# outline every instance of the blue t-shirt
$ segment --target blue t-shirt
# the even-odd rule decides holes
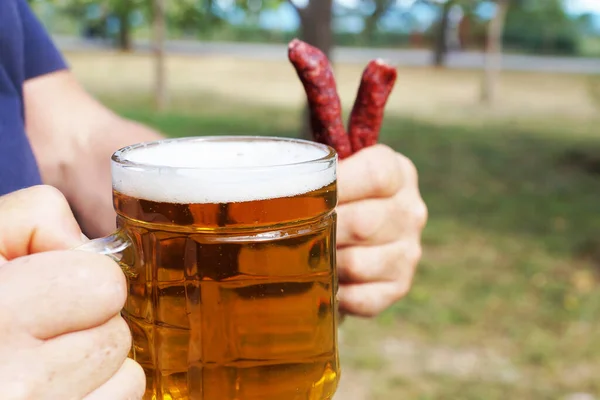
[[[24,129],[23,84],[26,80],[66,68],[66,63],[25,0],[0,0],[0,195],[41,183],[40,175],[36,161]]]

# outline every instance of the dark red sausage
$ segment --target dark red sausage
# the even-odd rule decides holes
[[[364,148],[376,144],[379,138],[379,134],[383,119],[385,106],[396,81],[397,77],[397,70],[393,67],[380,60],[373,60],[368,64],[363,73],[357,96],[350,117],[349,126],[348,130],[353,153],[355,153]]]
[[[295,38],[288,46],[288,56],[295,69],[307,95],[313,139],[317,142],[331,146],[336,150],[340,159],[350,156],[352,152],[351,144],[342,119],[341,103],[338,94],[332,67],[326,55],[319,49]]]

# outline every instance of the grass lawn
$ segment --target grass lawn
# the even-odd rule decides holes
[[[424,256],[409,295],[375,320],[348,319],[342,328],[341,345],[344,371],[341,400],[451,399],[477,400],[514,399],[562,399],[569,394],[584,392],[600,396],[600,177],[585,171],[576,160],[600,155],[597,104],[585,95],[587,79],[581,76],[505,75],[499,104],[493,111],[480,109],[465,92],[473,94],[478,77],[473,72],[446,72],[410,70],[403,73],[382,132],[382,141],[412,158],[419,170],[422,193],[431,217],[424,233]],[[134,75],[135,68],[150,68],[136,56],[124,61],[115,55],[93,60],[83,55],[70,55],[74,68],[86,85],[121,114],[149,124],[172,136],[223,134],[296,135],[299,124],[298,90],[295,79],[285,83],[285,65],[272,65],[274,73],[260,75],[253,62],[237,66],[223,63],[218,70],[215,60],[179,59],[172,63],[172,107],[162,115],[152,111],[147,95],[147,71]],[[352,94],[355,70],[341,66],[342,93]],[[205,70],[233,77],[213,84],[200,74]],[[100,76],[87,70],[93,63],[107,68]]]

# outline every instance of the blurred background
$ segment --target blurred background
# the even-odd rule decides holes
[[[375,320],[348,319],[341,328],[342,384],[337,400],[455,399],[546,399],[591,400],[600,398],[600,0],[294,0],[31,0],[31,5],[50,31],[85,87],[120,114],[149,124],[172,136],[222,134],[260,134],[292,136],[300,135],[305,94],[287,58],[286,42],[298,36],[323,49],[332,59],[345,114],[351,109],[362,70],[370,59],[381,56],[399,67],[399,79],[387,106],[381,141],[412,158],[420,172],[420,186],[431,216],[424,234],[424,256],[408,296]]]

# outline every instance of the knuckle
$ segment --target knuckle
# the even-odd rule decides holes
[[[383,222],[382,223],[381,213],[377,212],[373,213],[365,212],[361,212],[352,214],[351,231],[354,240],[358,242],[368,242],[377,234]]]
[[[400,186],[400,171],[396,159],[396,152],[389,147],[382,145],[375,145],[371,157],[367,158],[365,163],[368,174],[369,184],[372,188],[376,196],[387,196],[392,195],[398,191]]]
[[[67,216],[72,218],[72,212],[68,201],[62,192],[53,186],[45,185],[40,185],[31,188],[32,192],[28,197],[30,202],[33,202],[35,206],[33,208],[47,215],[51,215],[63,217]]]
[[[405,176],[407,181],[412,183],[413,182],[417,183],[418,177],[418,171],[414,163],[407,157],[401,154],[397,153],[397,160],[400,166],[399,168],[402,172],[403,176]]]
[[[37,201],[43,201],[45,205],[49,208],[59,206],[63,208],[68,204],[66,198],[61,191],[54,187],[49,185],[38,185],[25,190],[29,190],[28,196],[29,196]]]
[[[369,318],[377,316],[381,312],[385,309],[385,308],[380,299],[369,299],[367,295],[365,297],[354,300],[352,307],[357,315]]]
[[[340,276],[344,281],[349,282],[362,281],[364,278],[364,270],[365,269],[361,268],[360,256],[358,253],[358,248],[353,247],[342,250],[339,254],[340,261],[339,266],[339,272]]]
[[[97,258],[99,263],[104,270],[107,275],[107,280],[116,282],[119,287],[119,293],[124,297],[127,295],[126,290],[126,279],[124,274],[119,264],[108,257],[103,255],[95,255]]]
[[[102,349],[105,356],[110,359],[123,360],[127,357],[132,345],[132,339],[131,332],[127,323],[121,316],[116,316],[108,322],[109,326],[107,334],[105,336],[105,342]]]
[[[30,206],[31,210],[44,209],[57,209],[62,210],[68,207],[68,203],[65,197],[61,191],[54,187],[49,185],[37,185],[6,194],[0,198],[3,207],[23,207],[24,204]],[[35,207],[31,207],[32,202]]]
[[[392,293],[391,299],[391,303],[393,304],[399,301],[405,297],[409,293],[411,286],[412,276],[406,276],[401,279],[397,280],[394,286],[394,289]]]
[[[140,364],[133,360],[128,358],[124,361],[127,363],[129,372],[128,381],[131,385],[131,395],[135,398],[141,398],[144,394],[146,387],[146,380],[145,373],[143,369]]]
[[[428,219],[428,208],[423,199],[419,197],[412,210],[413,221],[414,220],[417,227],[421,229],[425,227]]]
[[[74,260],[73,264],[77,266],[76,273],[82,282],[86,285],[93,287],[98,288],[99,298],[99,307],[108,308],[116,310],[120,310],[124,305],[127,297],[127,285],[125,276],[118,264],[107,256],[99,254],[87,253],[81,251],[77,251],[78,260]]]
[[[362,317],[371,318],[378,316],[384,309],[385,308],[367,308],[362,312],[360,314]]]
[[[396,274],[396,278],[391,283],[390,301],[392,304],[402,299],[407,295],[411,288],[415,270],[421,258],[422,250],[421,245],[417,243],[404,247],[403,254],[396,259],[404,260],[404,263],[400,262],[396,262],[396,269],[400,272]]]
[[[407,257],[410,264],[413,269],[419,263],[422,257],[422,253],[423,253],[422,247],[420,244],[416,244],[416,245],[412,247],[412,249]]]

